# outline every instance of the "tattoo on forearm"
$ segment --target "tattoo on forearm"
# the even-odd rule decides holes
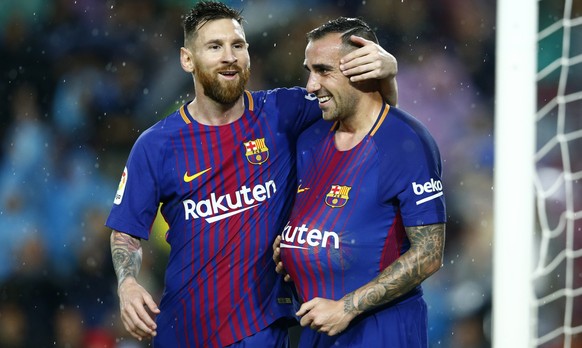
[[[375,279],[366,286],[345,296],[353,304],[352,298],[355,296],[357,300],[356,311],[365,311],[389,302],[407,293],[439,269],[442,264],[445,236],[445,224],[435,224],[431,225],[410,227],[405,228],[412,247],[408,251],[380,273]],[[348,312],[347,301],[344,305],[344,311]]]
[[[344,311],[345,313],[349,313],[355,311],[356,311],[356,309],[353,303],[354,295],[353,291],[352,293],[347,294],[344,298]]]
[[[142,250],[140,240],[124,233],[114,231],[111,236],[111,248],[113,264],[118,280],[118,285],[122,283],[127,277],[132,277],[137,278],[141,266],[142,258]]]

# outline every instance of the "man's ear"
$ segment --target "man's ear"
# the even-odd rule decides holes
[[[184,47],[180,47],[180,62],[183,69],[185,71],[189,73],[194,73],[194,64],[192,52],[188,49]]]

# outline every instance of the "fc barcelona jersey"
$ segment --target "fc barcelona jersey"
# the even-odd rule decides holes
[[[334,140],[335,125],[325,121],[318,122],[301,135],[298,146],[298,186],[295,204],[288,222],[282,231],[281,257],[287,271],[291,276],[303,302],[318,297],[337,300],[370,281],[395,260],[408,250],[410,246],[404,227],[443,223],[446,219],[444,197],[441,176],[441,158],[436,144],[426,128],[418,120],[402,111],[385,104],[372,129],[360,143],[348,151],[337,151]],[[418,286],[407,298],[421,297],[421,290]]]
[[[245,91],[245,111],[241,118],[227,125],[207,126],[197,123],[184,106],[147,130],[139,137],[130,153],[114,203],[106,224],[110,228],[144,239],[148,238],[160,202],[162,215],[170,227],[165,238],[171,247],[165,278],[165,288],[160,304],[161,313],[157,316],[158,334],[154,340],[154,347],[215,347],[228,345],[259,331],[279,318],[290,315],[292,301],[282,294],[272,261],[272,244],[277,233],[283,228],[288,217],[296,187],[296,141],[299,133],[322,116],[315,99],[299,88],[255,92]]]

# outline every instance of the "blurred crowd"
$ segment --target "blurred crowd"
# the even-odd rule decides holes
[[[195,1],[177,0],[3,0],[0,4],[0,242],[0,348],[29,347],[147,347],[128,336],[120,322],[115,278],[109,248],[109,230],[104,226],[130,147],[142,131],[193,97],[191,77],[182,71],[178,60],[182,39],[181,17]],[[492,227],[492,199],[495,2],[455,0],[350,1],[232,0],[225,3],[244,10],[245,28],[250,46],[252,75],[249,90],[305,85],[306,74],[302,65],[307,31],[336,16],[360,16],[376,29],[381,45],[398,58],[399,106],[423,121],[438,141],[443,159],[448,218],[444,267],[424,284],[429,310],[430,347],[490,347],[490,330]],[[150,242],[144,243],[144,262],[140,276],[150,291],[160,296],[168,248],[163,238],[165,225],[157,221]]]

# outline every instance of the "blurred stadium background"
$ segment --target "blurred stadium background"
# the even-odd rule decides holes
[[[171,0],[2,0],[0,8],[0,347],[148,347],[128,337],[119,320],[115,278],[109,254],[109,231],[103,226],[131,145],[140,132],[192,97],[192,79],[180,69],[178,54],[182,41],[181,17],[195,1]],[[431,347],[489,347],[492,264],[492,197],[495,1],[485,0],[410,0],[394,1],[376,0],[354,1],[338,0],[300,1],[236,0],[224,2],[243,10],[252,59],[252,78],[248,89],[263,89],[304,84],[306,75],[302,66],[306,31],[338,15],[361,16],[376,29],[382,45],[398,58],[400,106],[425,122],[441,146],[449,218],[444,268],[424,283],[428,303]],[[156,224],[151,242],[144,243],[144,261],[140,277],[148,289],[159,298],[167,254],[163,223]]]

